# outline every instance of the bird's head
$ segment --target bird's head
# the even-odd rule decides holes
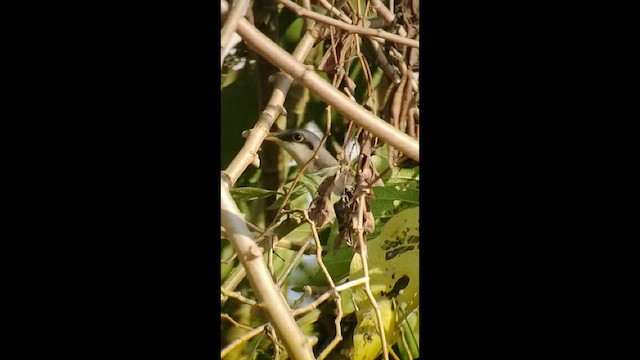
[[[271,133],[264,140],[276,142],[286,151],[292,156],[299,168],[303,166],[313,155],[320,144],[321,140],[318,136],[306,129],[289,129],[278,133]],[[307,167],[308,172],[313,172],[338,165],[338,161],[323,147],[317,154],[318,158]]]

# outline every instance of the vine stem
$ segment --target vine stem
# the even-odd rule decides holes
[[[375,299],[370,286],[370,282],[368,262],[368,254],[366,242],[364,239],[364,233],[363,224],[365,201],[365,195],[363,192],[359,198],[357,234],[364,275],[366,281],[364,284],[364,289],[370,302],[371,303],[376,315],[376,322],[380,335],[382,347],[382,352],[384,360],[389,360],[387,345],[383,322],[381,310]]]
[[[343,315],[343,312],[341,304],[341,298],[332,278],[322,259],[322,247],[314,221],[310,219],[306,210],[303,211],[305,221],[306,220],[309,224],[316,244],[316,259],[327,279],[331,288],[330,293],[334,295],[338,313],[334,322],[336,329],[336,334],[334,338],[326,348],[319,354],[318,359],[319,360],[326,358],[329,354],[338,344],[343,339],[341,331],[341,323]]]

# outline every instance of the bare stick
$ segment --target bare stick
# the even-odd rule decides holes
[[[280,290],[274,283],[263,259],[263,251],[255,244],[254,239],[244,220],[244,215],[240,212],[231,195],[227,184],[222,180],[221,185],[221,218],[222,224],[229,233],[231,242],[247,274],[247,278],[259,302],[263,305],[262,309],[279,337],[282,341],[292,359],[314,359],[313,352],[308,340],[298,327],[288,305],[280,292]]]
[[[242,302],[251,306],[254,306],[258,304],[253,300],[247,298],[240,294],[240,293],[232,291],[228,291],[223,287],[221,287],[221,293],[228,297],[230,297]]]
[[[381,18],[382,17],[387,23],[391,23],[395,20],[395,15],[379,0],[371,0],[371,4]]]
[[[351,33],[380,38],[402,45],[419,48],[419,41],[388,32],[378,29],[373,29],[345,23],[345,22],[323,15],[317,13],[313,11],[309,11],[289,0],[277,0],[292,11],[297,15],[313,19],[319,22],[336,27]]]

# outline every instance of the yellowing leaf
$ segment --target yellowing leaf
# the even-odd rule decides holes
[[[416,309],[419,303],[419,207],[414,207],[402,211],[390,219],[376,238],[367,242],[369,271],[371,290],[381,310],[387,343],[390,348],[396,341],[400,325],[406,316]],[[352,289],[353,303],[360,309],[356,311],[358,324],[354,332],[354,348],[353,359],[360,360],[374,360],[382,351],[381,341],[376,327],[375,312],[362,286]],[[351,264],[350,273],[351,280],[363,277],[362,259],[359,254],[355,254]],[[393,299],[402,311],[395,307]]]

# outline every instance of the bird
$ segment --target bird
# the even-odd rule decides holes
[[[278,132],[271,132],[264,140],[275,142],[286,151],[294,159],[299,169],[310,160],[320,144],[321,140],[318,136],[309,130],[297,128],[293,128]],[[328,168],[339,166],[338,160],[323,146],[318,152],[317,159],[313,160],[307,168],[307,172],[312,173]]]

